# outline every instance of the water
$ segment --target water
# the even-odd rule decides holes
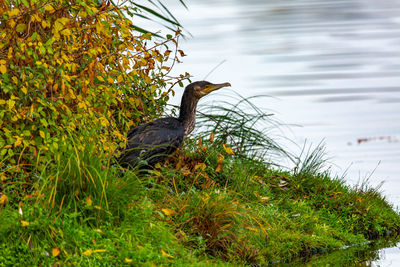
[[[175,73],[188,71],[193,76],[193,80],[201,80],[218,64],[223,63],[206,78],[213,82],[231,82],[233,89],[224,89],[219,92],[226,95],[232,90],[246,97],[263,94],[273,98],[256,98],[255,103],[259,106],[273,112],[278,120],[293,126],[284,130],[284,135],[302,145],[305,139],[314,144],[325,141],[333,173],[340,175],[344,173],[349,184],[354,184],[368,177],[371,185],[375,186],[383,182],[382,190],[388,200],[396,206],[400,205],[400,7],[400,1],[390,0],[381,1],[371,0],[327,0],[323,1],[301,0],[276,0],[272,1],[252,0],[240,1],[230,0],[208,1],[193,0],[188,2],[189,10],[181,6],[177,0],[167,0],[167,6],[193,36],[180,43],[187,56],[184,62],[176,66]],[[207,97],[209,101],[216,101],[222,97],[215,94]],[[174,103],[179,103],[179,90]],[[299,151],[298,147],[291,147],[292,152]]]

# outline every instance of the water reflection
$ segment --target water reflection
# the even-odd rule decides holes
[[[365,244],[355,245],[351,247],[340,249],[327,254],[319,254],[306,258],[296,260],[287,264],[283,263],[277,263],[273,266],[285,267],[283,266],[314,266],[318,267],[323,266],[344,266],[348,267],[357,266],[359,267],[364,266],[397,266],[400,261],[400,253],[398,245],[396,246],[395,240],[382,240],[377,242],[373,242]]]

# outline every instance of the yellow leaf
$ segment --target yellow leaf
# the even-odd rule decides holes
[[[61,31],[61,34],[66,36],[70,36],[72,33],[70,29],[63,29],[65,30]]]
[[[133,262],[133,260],[128,258],[125,258],[125,262],[129,263]]]
[[[166,209],[162,209],[162,211],[166,216],[170,216],[176,213],[177,212],[173,210],[168,208],[164,208]]]
[[[13,27],[17,24],[16,23],[12,18],[10,21],[9,19],[9,24],[11,28],[15,28]]]
[[[7,72],[7,68],[6,65],[0,65],[0,72],[3,74]]]
[[[92,201],[90,196],[89,196],[85,198],[86,203],[88,206],[92,206],[93,201]]]
[[[52,255],[53,257],[57,257],[60,253],[60,249],[58,248],[53,248],[52,251]]]
[[[223,155],[221,154],[219,154],[217,155],[218,159],[218,163],[220,163],[225,159]]]
[[[51,13],[55,12],[54,11],[54,7],[53,9],[52,5],[49,4],[44,7],[45,10],[50,12]]]
[[[45,139],[45,133],[44,132],[40,130],[39,133],[42,138]]]
[[[101,229],[96,229],[93,231],[95,231],[101,234],[103,233]]]
[[[220,172],[222,169],[222,163],[219,163],[215,170],[215,172]]]
[[[7,204],[8,200],[8,197],[4,194],[3,193],[0,197],[0,204]]]
[[[226,144],[223,144],[223,147],[225,151],[228,155],[234,155],[234,153],[232,149],[232,148],[226,146]]]
[[[143,66],[145,66],[147,64],[147,60],[143,58],[141,58],[139,64]]]
[[[173,256],[167,253],[162,249],[161,248],[161,253],[163,257],[167,257],[174,258]]]
[[[16,147],[20,145],[21,145],[21,144],[23,140],[21,137],[17,136],[16,135],[17,140],[15,141],[14,146]]]
[[[9,59],[12,59],[13,57],[13,48],[11,47],[9,47],[8,56]]]
[[[156,85],[152,84],[154,85],[151,85],[151,94],[153,94],[156,90],[157,89]]]
[[[108,83],[112,84],[113,82],[114,84],[114,79],[113,78],[109,76],[107,79]]]
[[[21,89],[21,90],[26,96],[27,92],[27,88],[23,86]]]
[[[122,83],[123,81],[124,80],[122,75],[119,75],[117,78],[118,83]]]
[[[92,250],[87,250],[82,253],[82,254],[86,256],[90,256],[93,252]]]
[[[83,109],[87,107],[86,106],[84,102],[79,102],[78,105],[78,107]]]
[[[148,76],[145,76],[144,79],[144,81],[148,84],[152,83],[152,79]]]
[[[194,169],[196,170],[200,168],[204,171],[206,167],[206,164],[202,163],[199,163],[195,165]]]
[[[30,223],[26,221],[21,220],[21,223],[22,227],[25,227],[29,225]]]
[[[16,8],[14,9],[13,9],[9,12],[9,16],[12,17],[18,15],[20,12],[20,10]]]
[[[105,249],[95,249],[97,250],[93,250],[93,254],[94,253],[107,252],[107,250]]]
[[[9,110],[10,109],[12,109],[14,107],[15,103],[15,101],[11,99],[10,98],[7,102]]]

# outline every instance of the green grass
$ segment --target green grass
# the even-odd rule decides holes
[[[211,131],[203,135],[201,145],[197,137],[187,140],[185,146],[166,162],[146,173],[122,169],[88,138],[67,141],[72,144],[70,151],[57,155],[45,166],[36,166],[29,171],[0,165],[2,201],[0,205],[0,266],[52,265],[57,264],[76,266],[130,265],[135,266],[232,266],[258,264],[284,263],[304,259],[316,254],[336,253],[341,248],[398,233],[400,228],[400,216],[378,191],[364,184],[354,187],[346,185],[342,179],[336,178],[323,170],[325,160],[322,146],[308,150],[299,157],[292,157],[297,164],[294,170],[281,169],[264,157],[272,149],[269,143],[261,154],[248,148],[265,138],[257,130],[248,135],[238,132],[233,135],[213,129],[215,136],[210,138]],[[240,112],[237,112],[236,131],[247,131],[249,126],[241,126]],[[352,249],[345,253],[346,257],[358,258]],[[282,148],[274,144],[273,149],[287,155]],[[232,155],[225,143],[231,144],[236,153]],[[375,253],[363,253],[363,259],[368,255],[376,257]],[[229,142],[229,138],[235,138],[235,142]],[[320,263],[321,259],[317,258],[315,262]]]

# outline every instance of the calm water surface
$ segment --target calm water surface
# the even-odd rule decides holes
[[[207,79],[213,82],[232,82],[232,90],[246,97],[263,94],[272,98],[259,97],[254,100],[258,106],[274,113],[277,120],[293,126],[284,130],[284,135],[302,145],[305,139],[314,144],[325,141],[333,172],[340,176],[344,173],[349,184],[355,184],[361,179],[369,178],[372,185],[383,183],[382,190],[390,202],[400,207],[400,1],[396,0],[327,0],[323,1],[301,0],[217,0],[187,0],[189,11],[182,7],[177,0],[167,0],[167,4],[192,36],[180,44],[187,55],[184,59],[184,63],[177,66],[176,73],[187,71],[194,76],[192,80],[201,80],[216,66],[223,62]],[[219,100],[221,95],[209,95],[208,101]],[[301,150],[293,145],[289,148],[294,152]],[[222,89],[220,94],[228,94],[230,89]],[[179,102],[180,92],[177,92],[175,103]]]

